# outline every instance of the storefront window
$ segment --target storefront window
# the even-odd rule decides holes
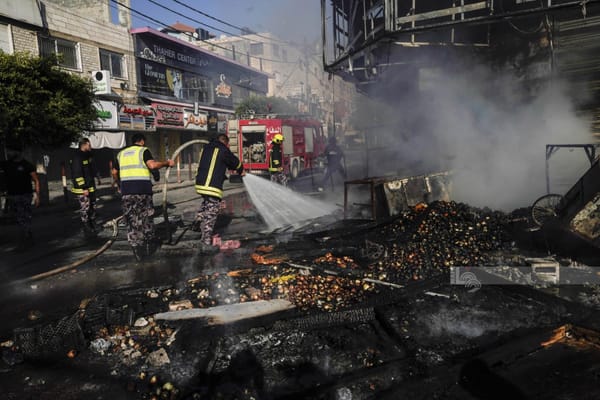
[[[191,74],[184,73],[183,93],[183,97],[188,100],[192,101],[196,101],[200,103],[213,103],[212,90],[212,83],[207,79],[203,77]]]

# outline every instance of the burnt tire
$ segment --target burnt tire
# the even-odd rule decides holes
[[[540,227],[548,221],[557,217],[557,207],[564,196],[557,194],[547,194],[537,199],[533,204],[531,210],[531,216],[532,220],[536,226]]]

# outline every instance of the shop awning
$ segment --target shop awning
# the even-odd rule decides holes
[[[121,131],[116,132],[100,131],[95,131],[91,132],[84,132],[82,137],[87,137],[90,141],[92,148],[101,149],[99,148],[121,149],[126,147],[125,132]],[[76,143],[74,147],[77,147]]]
[[[160,103],[173,104],[171,105],[181,106],[190,109],[194,107],[194,103],[186,103],[166,100],[157,98],[143,96],[148,100],[152,102]],[[214,111],[223,113],[234,114],[235,110],[223,108],[208,106],[200,105],[197,107],[201,110]]]

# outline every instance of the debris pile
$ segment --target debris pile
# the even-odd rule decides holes
[[[377,279],[400,283],[412,280],[422,280],[443,273],[451,266],[479,266],[488,265],[491,261],[491,252],[506,248],[510,238],[506,232],[507,216],[500,212],[474,209],[464,204],[453,202],[435,202],[428,205],[418,205],[391,224],[385,227],[370,239],[385,245],[386,251],[384,257],[369,266]]]

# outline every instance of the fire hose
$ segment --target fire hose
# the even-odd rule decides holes
[[[109,221],[104,224],[105,227],[112,227],[113,232],[111,238],[101,247],[93,253],[88,255],[81,259],[67,265],[42,273],[34,275],[25,279],[24,282],[30,282],[42,279],[67,271],[75,268],[91,260],[99,255],[109,248],[116,239],[118,235],[118,227],[119,221],[125,216],[121,215],[121,216]]]
[[[172,232],[169,227],[168,214],[167,202],[168,180],[170,171],[172,167],[168,167],[165,174],[165,179],[163,189],[163,200],[162,204],[163,210],[163,215],[168,234],[168,244],[172,244]],[[176,149],[172,156],[172,159],[175,160],[181,151],[187,147],[194,144],[206,144],[209,142],[204,139],[196,139],[191,141],[190,141],[183,144]]]

